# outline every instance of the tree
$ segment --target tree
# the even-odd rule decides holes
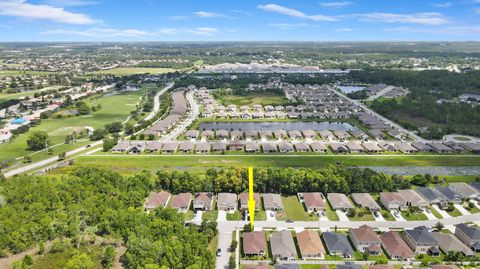
[[[80,115],[86,115],[90,113],[90,107],[84,103],[82,102],[81,101],[79,105],[77,105],[77,111],[78,111]]]
[[[105,130],[109,133],[117,133],[121,131],[123,126],[121,122],[116,121],[105,125]]]
[[[131,123],[127,123],[126,125],[125,123],[124,130],[124,131],[126,135],[130,135],[134,133],[134,127]]]
[[[429,182],[428,181],[424,176],[420,175],[416,175],[411,179],[411,183],[416,186],[427,186],[425,185]]]
[[[115,258],[116,254],[114,247],[110,246],[107,246],[104,251],[103,257],[102,260],[102,264],[104,267],[105,268],[110,268],[113,266],[113,262]]]
[[[33,131],[29,136],[27,140],[27,149],[30,150],[41,150],[47,148],[50,143],[50,140],[48,134],[44,131]]]
[[[438,232],[439,231],[443,230],[444,226],[444,224],[440,222],[437,222],[436,226],[435,224],[435,228]]]
[[[90,138],[91,141],[97,141],[103,139],[105,137],[106,133],[104,129],[95,129],[92,133],[89,138]]]
[[[59,160],[65,160],[66,156],[66,152],[63,152],[59,154],[58,157]]]
[[[114,138],[104,138],[103,141],[103,151],[107,152],[108,151],[110,150],[117,144],[118,140]]]
[[[91,258],[85,253],[81,253],[83,254],[76,255],[74,256],[67,262],[66,267],[68,269],[89,269],[94,267],[94,264]]]
[[[24,155],[24,159],[23,162],[26,163],[31,163],[32,161],[32,157],[28,155],[27,155],[25,157]]]
[[[33,264],[33,260],[31,256],[30,255],[26,255],[23,259],[23,263],[28,266]]]

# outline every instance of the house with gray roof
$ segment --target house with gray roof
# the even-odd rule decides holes
[[[305,138],[307,138],[312,139],[316,137],[316,135],[315,131],[311,130],[302,130],[302,133]]]
[[[446,199],[441,196],[436,192],[432,189],[427,187],[420,187],[415,189],[416,192],[425,199],[428,203],[437,205],[441,207],[442,208],[446,207],[448,203]]]
[[[449,187],[443,186],[436,186],[434,189],[439,195],[443,197],[449,202],[453,203],[458,204],[462,203],[462,196]]]
[[[282,211],[285,209],[284,208],[280,194],[266,193],[262,195],[263,201],[264,206],[265,210],[278,211]]]
[[[440,254],[438,241],[433,237],[431,231],[430,233],[426,227],[416,227],[418,228],[404,230],[402,237],[412,250],[417,254],[428,254],[433,256],[437,256]]]
[[[329,145],[332,151],[332,152],[337,153],[348,153],[349,151],[349,149],[344,145],[340,143],[335,142],[331,142]]]
[[[190,139],[196,139],[199,135],[199,131],[197,130],[190,130],[185,133],[185,137],[189,138]]]
[[[406,189],[404,190],[398,190],[398,193],[405,199],[407,206],[417,207],[420,208],[424,209],[429,207],[429,203],[421,196],[418,193],[411,189]]]
[[[455,226],[455,234],[462,242],[473,250],[479,253],[480,249],[480,228],[463,223]]]
[[[427,143],[427,145],[431,147],[434,152],[441,153],[449,153],[453,152],[453,149],[441,143],[433,142],[431,143]]]
[[[268,130],[260,130],[259,133],[260,138],[271,139],[273,138],[273,134],[272,131]]]
[[[209,152],[210,150],[210,144],[207,142],[204,141],[197,143],[195,147],[195,153],[200,154],[204,154]]]
[[[256,142],[247,142],[245,145],[245,149],[246,153],[258,153],[260,151],[260,147],[258,143]]]
[[[222,130],[217,130],[215,134],[217,139],[225,139],[229,137],[229,132],[228,130],[220,129]]]
[[[345,211],[349,209],[353,209],[354,207],[351,203],[346,195],[342,193],[327,193],[327,198],[331,206],[334,210],[341,210]]]
[[[258,136],[258,132],[255,130],[246,130],[244,134],[245,138],[248,139],[256,139]]]
[[[302,135],[300,131],[296,130],[291,130],[287,132],[289,137],[292,139],[297,139],[302,137]]]
[[[348,148],[349,152],[354,153],[360,153],[365,151],[365,149],[359,144],[355,142],[351,141],[350,141],[346,143],[346,147]]]
[[[335,139],[335,138],[334,134],[330,131],[326,130],[323,130],[319,131],[319,134],[322,139],[328,140]]]
[[[217,196],[217,209],[219,210],[228,211],[232,211],[236,210],[237,206],[237,195],[233,193],[219,193]]]
[[[212,144],[212,151],[216,153],[224,153],[227,149],[227,144],[226,142],[222,142],[218,141],[213,143]]]
[[[352,193],[351,196],[352,196],[352,200],[358,205],[362,207],[366,208],[373,212],[378,212],[382,209],[369,193]]]
[[[274,259],[283,260],[294,260],[297,256],[296,249],[292,234],[289,230],[283,230],[272,234],[270,238],[270,244],[272,255]]]
[[[323,143],[319,142],[312,142],[310,145],[311,148],[313,152],[322,153],[327,153],[327,148]]]
[[[466,183],[462,182],[456,182],[448,184],[450,185],[448,186],[457,193],[461,195],[463,199],[478,199],[480,195],[480,193],[477,189],[470,185]]]
[[[333,232],[324,232],[322,235],[323,238],[325,243],[325,246],[329,254],[339,256],[346,259],[353,258],[354,251],[348,240],[346,236],[342,234],[338,234]]]
[[[413,153],[418,152],[418,149],[414,147],[410,144],[405,142],[396,142],[398,143],[394,143],[394,145],[400,152],[405,153]]]
[[[164,143],[161,151],[163,152],[161,153],[174,153],[176,151],[177,147],[177,143],[175,142],[168,142]]]
[[[262,148],[264,153],[273,153],[277,152],[277,146],[275,144],[266,142],[267,143],[262,143]]]
[[[112,153],[122,153],[127,152],[127,151],[130,147],[130,141],[122,140],[118,142],[111,150]]]
[[[452,234],[448,234],[440,232],[433,232],[432,235],[439,243],[439,248],[445,253],[454,252],[458,252],[463,254],[468,257],[470,257],[475,256],[475,252],[460,241],[456,236]]]
[[[299,142],[295,144],[294,145],[297,152],[306,152],[310,151],[310,147],[307,143],[303,142]]]
[[[178,149],[180,152],[187,153],[192,152],[194,148],[194,143],[189,141],[185,141],[180,143]]]
[[[294,150],[294,149],[291,143],[287,141],[283,141],[279,143],[278,146],[280,152],[285,153],[293,152]]]
[[[287,132],[284,130],[275,130],[274,129],[273,134],[275,137],[275,138],[279,139],[280,138],[286,138],[287,136]]]
[[[145,148],[145,151],[148,152],[155,152],[159,151],[162,147],[162,144],[158,141],[147,141]]]
[[[413,141],[415,142],[411,142],[411,146],[412,146],[418,149],[418,151],[423,152],[432,152],[433,150],[434,149],[430,146],[424,143],[417,141]]]

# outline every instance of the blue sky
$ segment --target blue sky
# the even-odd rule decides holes
[[[433,0],[429,1],[399,0],[344,0],[293,1],[277,0],[187,0],[166,1],[161,0],[0,0],[0,41],[250,41],[398,41],[431,41],[480,40],[480,0]]]

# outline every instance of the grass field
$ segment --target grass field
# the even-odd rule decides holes
[[[135,104],[140,96],[142,95],[142,91],[128,92],[122,94],[96,99],[89,99],[85,101],[90,105],[97,104],[102,104],[102,109],[85,117],[79,116],[62,119],[52,119],[42,120],[41,124],[30,129],[29,132],[20,135],[11,142],[0,145],[0,153],[1,151],[0,161],[21,157],[33,153],[30,151],[26,150],[26,142],[31,131],[45,131],[49,134],[52,145],[63,143],[66,135],[71,130],[81,128],[85,126],[90,126],[94,128],[101,128],[106,124],[117,120],[122,121],[126,119],[131,109],[127,108],[119,109],[118,104]],[[58,154],[64,151],[70,150],[79,146],[74,144],[64,145],[54,148],[54,153]],[[46,157],[46,151],[32,156],[33,161]]]
[[[339,218],[336,212],[332,208],[329,202],[327,201],[325,204],[325,208],[327,216],[327,218],[331,221],[339,221]]]
[[[93,165],[106,168],[114,169],[122,173],[129,174],[144,170],[156,171],[160,169],[175,170],[187,168],[195,170],[203,170],[208,167],[245,167],[249,166],[258,167],[295,167],[318,168],[334,165],[339,162],[347,166],[405,166],[409,165],[416,166],[449,166],[480,165],[480,156],[468,155],[415,155],[411,156],[407,155],[384,155],[380,156],[370,155],[200,155],[126,155],[98,154],[94,155],[77,157],[76,166],[84,166]],[[1,150],[4,145],[0,145]]]
[[[462,216],[462,214],[458,209],[454,207],[455,208],[451,211],[446,210],[446,211],[450,216],[455,217]]]
[[[62,86],[50,86],[52,87],[47,87],[42,89],[29,91],[16,93],[9,94],[5,93],[0,93],[0,103],[7,101],[11,99],[17,99],[22,98],[28,96],[33,96],[34,94],[34,93],[43,91],[48,90],[57,89],[61,87]]]
[[[54,72],[34,71],[28,71],[10,70],[4,70],[0,71],[0,76],[12,76],[31,75],[36,75],[38,76],[55,74]]]
[[[94,74],[108,74],[118,76],[124,76],[138,74],[147,74],[145,73],[154,74],[162,74],[176,71],[175,69],[167,68],[151,68],[131,67],[118,67],[120,68],[116,68],[105,70],[96,71]]]
[[[287,218],[296,221],[318,221],[318,216],[313,214],[309,214],[304,208],[302,204],[301,204],[296,196],[283,196],[282,198],[282,202],[284,206]]]
[[[249,106],[256,104],[260,104],[264,106],[267,105],[283,105],[287,99],[282,95],[269,92],[265,92],[263,93],[250,93],[244,96],[238,95],[230,95],[222,97],[220,101],[223,105],[234,104],[240,106],[246,105]]]
[[[423,213],[415,213],[410,210],[406,211],[402,211],[401,214],[404,219],[408,221],[417,221],[428,220],[427,216]]]
[[[438,219],[443,219],[443,216],[434,208],[430,206],[429,208],[432,214]]]
[[[39,258],[35,259],[33,265],[28,268],[34,269],[55,268],[67,268],[67,263],[73,256],[86,253],[91,259],[94,265],[91,269],[100,269],[104,267],[101,265],[102,255],[102,248],[99,246],[92,246],[88,247],[84,247],[76,248],[70,247],[64,251],[55,253],[47,253]]]

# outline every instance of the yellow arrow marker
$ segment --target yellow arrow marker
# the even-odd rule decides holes
[[[255,206],[254,192],[253,187],[253,168],[251,167],[248,168],[249,189],[249,194],[248,207],[250,219],[250,224],[253,231],[254,224]]]

